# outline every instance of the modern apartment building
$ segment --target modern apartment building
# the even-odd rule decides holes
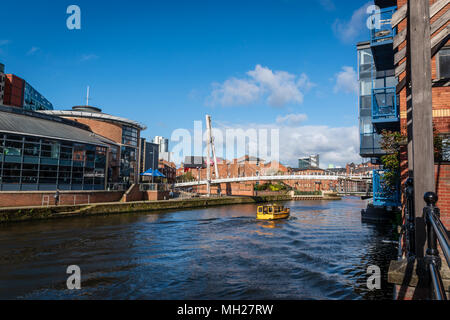
[[[395,75],[393,42],[396,31],[391,25],[391,19],[397,8],[395,0],[376,0],[375,4],[381,9],[372,16],[372,26],[369,41],[357,43],[359,94],[360,154],[362,158],[370,159],[371,164],[381,164],[381,158],[386,152],[381,148],[382,134],[383,130],[394,132],[398,132],[400,128],[399,100],[396,88],[398,81]],[[374,170],[373,179],[374,205],[379,206],[399,206],[399,190],[389,191],[382,185],[383,171]]]
[[[317,155],[313,155],[306,157],[300,158],[298,164],[299,162],[299,164],[298,168],[303,170],[313,168],[319,168],[320,164],[320,157],[317,153]]]
[[[40,93],[35,89],[25,80],[13,74],[4,74],[4,65],[0,64],[0,104],[22,108],[26,110],[36,111],[43,110],[53,110],[53,105]]]
[[[149,142],[144,138],[141,138],[141,158],[140,173],[142,173],[150,169],[158,169],[159,155],[159,145]]]
[[[159,136],[155,136],[153,140],[153,143],[158,145],[159,147],[159,159],[162,160],[169,162],[173,161],[172,160],[172,154],[173,153],[169,152],[169,139]]]
[[[361,143],[360,153],[363,158],[372,158],[372,163],[377,163],[384,152],[380,147],[380,133],[384,130],[400,132],[405,138],[412,133],[412,122],[408,114],[408,109],[414,107],[411,97],[410,81],[411,77],[408,61],[411,62],[411,54],[407,49],[407,36],[408,18],[407,14],[393,22],[393,16],[401,16],[399,12],[407,12],[408,0],[375,0],[374,2],[380,9],[379,13],[374,15],[374,27],[370,32],[370,40],[357,44],[360,91],[359,104]],[[450,106],[450,47],[448,31],[449,26],[448,13],[450,5],[444,1],[428,0],[430,8],[431,49],[432,121],[433,119],[436,186],[443,222],[446,226],[450,226]],[[413,167],[412,153],[405,144],[400,147],[401,181],[395,193],[388,194],[383,187],[382,170],[379,174],[375,169],[373,182],[374,192],[374,204],[380,206],[398,206],[401,199],[400,195],[404,190],[403,186],[406,179],[412,175]],[[434,40],[440,33],[444,36],[438,41]],[[439,146],[435,141],[441,141]]]

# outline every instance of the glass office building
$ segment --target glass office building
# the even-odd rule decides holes
[[[25,81],[24,84],[23,107],[24,109],[29,110],[37,111],[42,110],[53,110],[53,105],[41,94]]]
[[[0,191],[9,191],[57,190],[105,190],[105,177],[107,165],[107,146],[89,132],[78,126],[72,125],[66,120],[40,116],[24,111],[5,112],[4,106],[0,110]]]

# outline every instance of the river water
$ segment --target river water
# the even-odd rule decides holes
[[[0,299],[392,299],[392,287],[385,281],[389,261],[396,258],[395,236],[392,227],[361,223],[360,211],[366,204],[357,198],[345,198],[341,201],[305,201],[283,203],[291,208],[291,218],[285,221],[263,222],[255,220],[256,205],[240,205],[144,214],[127,214],[20,223],[0,226]],[[382,273],[382,289],[371,291],[367,288],[367,268],[371,265],[380,266]],[[78,265],[81,269],[81,290],[69,291],[66,286],[68,265]]]

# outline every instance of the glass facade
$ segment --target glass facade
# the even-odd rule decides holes
[[[138,129],[130,126],[122,126],[122,144],[125,145],[121,147],[120,168],[119,182],[124,184],[130,185],[136,182],[136,178],[138,167],[138,154],[139,140]]]
[[[367,46],[366,48],[358,50],[358,68],[360,89],[359,94],[359,109],[360,131],[360,155],[365,158],[370,158],[383,153],[379,145],[380,137],[374,130],[372,122],[372,90],[373,86],[372,75],[375,67],[371,49]]]
[[[137,169],[137,153],[136,155],[137,150],[134,148],[122,146],[121,149],[121,156],[120,177],[121,183],[132,184],[135,180]]]
[[[39,111],[40,110],[53,110],[53,105],[43,96],[30,85],[29,84],[25,82],[24,94],[23,101],[23,108],[27,110]]]
[[[28,136],[5,134],[0,132],[0,191],[7,191],[57,190],[57,188],[63,190],[105,190],[106,147]]]
[[[360,155],[364,158],[371,158],[383,156],[384,152],[380,146],[381,136],[374,127],[373,122],[373,101],[380,102],[379,104],[383,106],[387,104],[381,102],[394,100],[393,95],[391,91],[387,92],[387,88],[395,88],[397,81],[394,75],[394,70],[378,71],[376,69],[371,48],[368,45],[363,47],[358,48],[358,61],[359,87],[359,110],[360,132]],[[392,106],[389,106],[388,110],[392,111]],[[397,115],[393,118],[397,119]],[[384,109],[379,108],[379,111]]]
[[[137,147],[138,145],[138,130],[135,128],[127,126],[123,126],[122,129],[122,144]]]

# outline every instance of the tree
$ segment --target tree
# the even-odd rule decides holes
[[[397,187],[400,177],[400,146],[407,144],[407,137],[399,132],[394,132],[386,130],[383,130],[381,134],[382,138],[380,143],[381,147],[386,153],[386,155],[382,156],[381,159],[382,164],[385,171],[383,178],[387,186],[393,189]]]

